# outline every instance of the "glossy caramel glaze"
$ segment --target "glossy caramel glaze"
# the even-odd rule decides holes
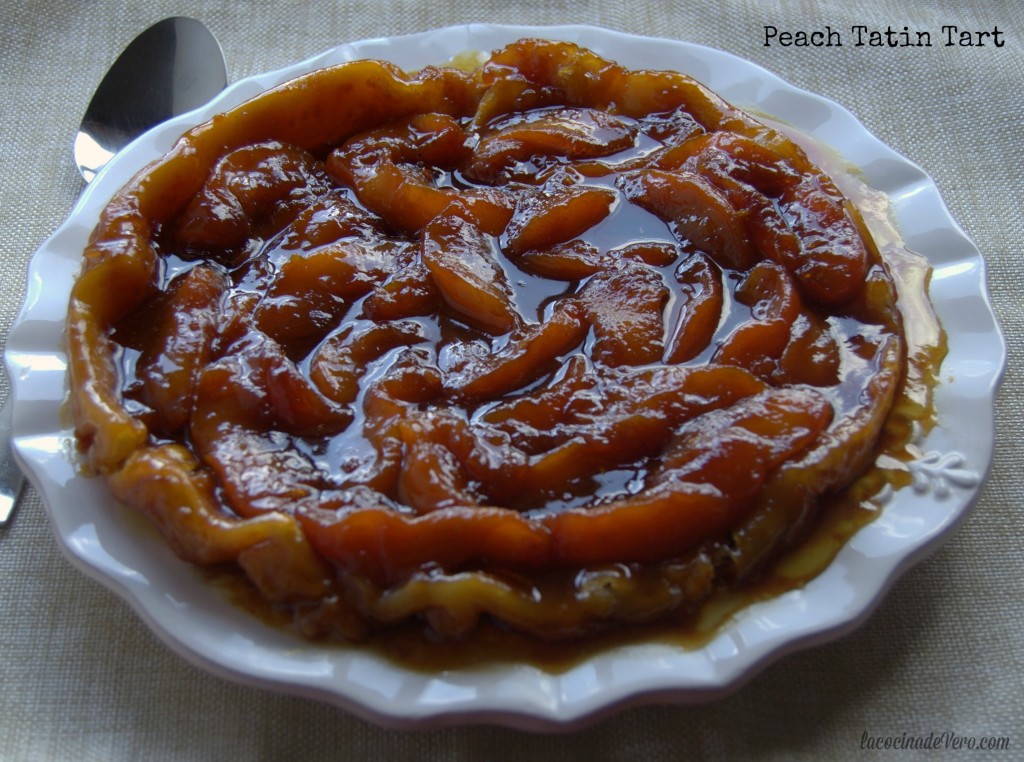
[[[856,209],[797,144],[677,73],[629,71],[573,45],[525,39],[495,53],[478,71],[430,68],[410,75],[378,62],[358,62],[312,73],[196,128],[113,198],[93,236],[69,308],[68,335],[76,432],[92,469],[105,475],[116,497],[148,514],[181,557],[198,564],[237,564],[265,599],[290,610],[304,633],[358,638],[395,625],[422,622],[444,638],[464,637],[484,616],[538,638],[555,639],[683,615],[721,588],[740,584],[805,535],[825,501],[857,480],[874,459],[908,363],[896,284]]]

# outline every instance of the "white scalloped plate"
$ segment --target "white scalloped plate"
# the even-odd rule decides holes
[[[991,462],[993,437],[993,399],[1005,361],[1005,347],[987,300],[983,259],[948,213],[934,183],[920,169],[879,142],[843,107],[791,86],[756,65],[720,51],[675,41],[636,37],[592,27],[525,27],[468,25],[403,37],[349,43],[287,68],[238,82],[207,106],[152,130],[123,151],[89,186],[65,224],[40,248],[30,263],[27,300],[7,343],[6,359],[13,387],[15,452],[46,504],[55,533],[73,564],[127,600],[160,638],[188,659],[230,679],[333,703],[367,719],[397,727],[489,722],[536,730],[572,728],[630,705],[658,702],[698,702],[719,698],[786,653],[839,637],[861,623],[900,573],[931,550],[968,513]],[[385,58],[409,69],[442,62],[465,50],[490,50],[526,35],[578,42],[630,67],[673,69],[692,75],[740,107],[775,115],[837,150],[844,159],[863,170],[865,183],[888,194],[907,247],[926,255],[933,267],[932,299],[950,341],[936,398],[940,421],[921,446],[928,457],[917,463],[918,487],[898,491],[877,520],[860,530],[846,545],[826,571],[802,588],[741,610],[705,647],[690,649],[660,644],[618,646],[557,674],[526,664],[500,664],[427,673],[407,669],[359,648],[308,644],[243,612],[176,558],[140,518],[112,502],[103,483],[77,475],[70,430],[62,410],[66,384],[62,334],[68,295],[86,239],[108,197],[146,163],[164,154],[182,132],[270,87],[315,68],[360,58]]]

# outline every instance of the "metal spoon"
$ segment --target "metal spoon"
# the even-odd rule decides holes
[[[227,85],[226,65],[221,48],[213,34],[198,20],[185,17],[173,17],[158,22],[137,36],[120,55],[99,85],[86,111],[74,142],[75,161],[85,181],[90,182],[115,154],[148,129],[175,116],[205,104]],[[12,514],[23,487],[24,479],[12,453],[12,405],[9,393],[0,410],[0,526],[4,525]]]
[[[75,161],[87,183],[122,148],[146,130],[172,117],[205,104],[226,86],[227,78],[224,57],[216,38],[200,21],[186,17],[173,17],[159,22],[141,33],[123,52],[101,82],[86,111],[74,144]]]

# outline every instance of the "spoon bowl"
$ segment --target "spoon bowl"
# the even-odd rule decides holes
[[[227,73],[223,53],[214,35],[198,20],[186,17],[171,17],[158,22],[144,31],[129,44],[115,62],[99,85],[86,111],[74,142],[74,158],[82,175],[88,183],[118,151],[152,126],[205,104],[227,85]]]

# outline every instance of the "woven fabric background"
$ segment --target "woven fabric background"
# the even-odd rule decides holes
[[[1020,267],[1024,188],[1024,4],[1014,0],[885,1],[733,0],[684,2],[597,0],[156,0],[0,0],[0,329],[5,337],[25,294],[25,265],[34,250],[62,221],[84,186],[72,163],[70,143],[92,91],[121,49],[144,27],[166,15],[190,15],[207,22],[224,47],[232,80],[292,63],[343,41],[413,32],[470,21],[549,24],[583,23],[707,44],[753,60],[793,83],[844,104],[880,139],[919,164],[935,179],[950,209],[986,257],[992,301],[1007,339],[1011,359],[997,404],[996,464],[973,512],[943,548],[903,576],[864,626],[840,641],[784,658],[730,697],[707,706],[655,706],[629,710],[581,731],[548,737],[483,726],[403,733],[384,730],[325,705],[238,685],[187,664],[155,638],[128,606],[73,568],[59,552],[39,497],[29,489],[12,524],[0,532],[0,760],[130,760],[335,759],[496,760],[855,759],[890,758],[861,749],[862,735],[941,734],[1009,736],[1011,751],[978,758],[1018,759],[1024,744],[1024,599],[1020,475],[1024,470],[1020,355],[1024,328],[1024,268]],[[1004,47],[842,48],[764,47],[764,28],[768,23],[783,29],[849,29],[852,25],[937,30],[943,25],[1003,33]]]

